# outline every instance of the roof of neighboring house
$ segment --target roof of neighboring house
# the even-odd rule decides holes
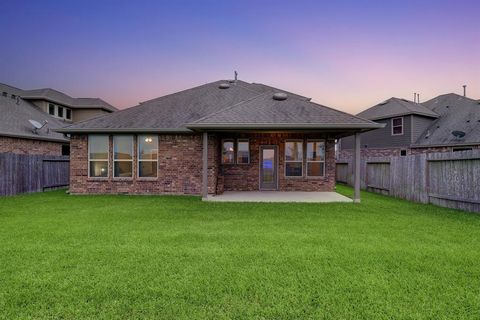
[[[478,101],[452,93],[439,96],[423,103],[423,105],[437,113],[440,117],[430,125],[428,129],[421,135],[414,145],[423,147],[430,146],[457,145],[480,144],[480,104]],[[464,137],[456,137],[452,132],[457,131],[465,133]]]
[[[19,96],[26,100],[44,100],[63,105],[75,109],[86,109],[97,108],[112,112],[119,110],[103,100],[99,98],[74,98],[54,89],[49,88],[29,90],[24,90],[5,84],[0,83],[0,94],[3,92],[7,92],[10,94],[14,94]]]
[[[31,139],[51,141],[66,142],[70,141],[62,134],[54,131],[51,129],[58,129],[66,124],[62,121],[54,118],[47,114],[31,103],[22,99],[13,99],[9,96],[4,98],[1,94],[0,97],[0,136],[6,136]],[[34,128],[28,120],[34,120],[42,124],[46,121],[48,121],[46,126],[34,133]]]
[[[428,117],[437,118],[439,115],[435,112],[421,104],[410,101],[409,100],[392,97],[392,98],[380,103],[357,114],[359,116],[371,120],[375,120],[407,115],[413,114],[420,115]]]
[[[238,126],[255,124],[255,128],[279,127],[288,126],[319,128],[324,127],[360,128],[366,129],[379,127],[382,125],[310,102],[305,97],[287,93],[288,98],[280,102],[272,98],[274,93],[286,91],[259,84],[252,84],[242,81],[236,81],[220,80],[144,102],[137,106],[89,120],[73,124],[60,130],[63,132],[138,132],[142,131],[161,132],[192,132],[189,128],[193,129],[208,128],[213,124],[209,121],[215,121],[216,127],[225,119],[229,119],[229,129],[234,124]],[[228,88],[222,89],[221,86],[228,84]]]

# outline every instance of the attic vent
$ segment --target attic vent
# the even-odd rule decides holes
[[[279,92],[273,94],[273,99],[276,100],[283,101],[281,100],[286,100],[288,97],[289,96],[285,93]]]
[[[461,131],[452,131],[452,133],[451,131],[452,135],[459,139],[463,138],[465,136],[465,132]]]
[[[235,83],[235,80],[231,79],[227,81],[230,83]]]
[[[230,86],[230,84],[228,83],[221,83],[219,86],[220,89],[228,89]]]

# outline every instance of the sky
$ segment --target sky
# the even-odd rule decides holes
[[[220,0],[172,1],[8,1],[2,0],[0,59],[0,82],[26,89],[51,87],[75,97],[99,97],[120,108],[130,107],[149,99],[221,79],[231,79],[236,69],[241,80],[266,84],[311,97],[313,101],[354,114],[393,96],[412,99],[414,92],[419,92],[421,101],[449,92],[463,94],[462,85],[467,84],[467,96],[480,100],[480,1],[406,0],[358,1],[267,1]]]

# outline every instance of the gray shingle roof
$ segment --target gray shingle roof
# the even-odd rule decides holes
[[[25,90],[20,94],[24,99],[29,100],[45,100],[67,106],[74,109],[95,108],[100,108],[109,111],[113,112],[118,110],[118,109],[99,98],[73,98],[59,91],[49,88],[43,88],[45,89]]]
[[[432,123],[428,129],[421,135],[414,145],[419,146],[455,145],[480,144],[480,104],[478,101],[455,94],[451,93],[438,96],[422,104],[440,115],[438,119]],[[454,131],[464,131],[466,135],[462,138],[457,138],[451,133]]]
[[[421,104],[410,101],[393,97],[385,101],[363,111],[358,114],[360,117],[371,120],[375,120],[389,118],[396,116],[400,116],[412,114],[416,114],[433,118],[437,118],[439,116],[435,112]]]
[[[7,136],[41,140],[66,142],[70,141],[62,134],[56,132],[51,129],[58,129],[65,125],[64,122],[54,118],[47,114],[31,103],[22,99],[13,99],[10,97],[4,97],[0,95],[0,136]],[[35,120],[42,124],[45,120],[49,121],[47,125],[36,133],[33,132],[33,127],[28,120]]]
[[[252,84],[241,81],[230,83],[229,89],[219,89],[220,84],[229,82],[226,80],[220,80],[144,102],[137,106],[82,122],[76,123],[61,130],[63,132],[101,132],[168,131],[189,132],[189,128],[199,128],[211,121],[218,123],[228,120],[230,124],[241,124],[256,123],[258,128],[260,123],[274,124],[278,126],[296,124],[310,124],[314,125],[335,124],[341,124],[345,127],[361,127],[378,126],[375,123],[307,101],[308,98],[292,94],[284,101],[278,101],[271,99],[274,92],[287,92],[282,90],[259,84]]]
[[[231,128],[243,128],[248,127],[252,128],[271,127],[299,127],[322,128],[354,128],[358,127],[367,128],[367,127],[376,128],[381,126],[370,121],[311,102],[303,98],[289,97],[285,100],[277,100],[273,99],[272,92],[266,92],[249,100],[207,116],[192,123],[186,126],[190,128],[214,128],[218,127]]]

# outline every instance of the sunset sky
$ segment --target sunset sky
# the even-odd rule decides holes
[[[422,102],[444,92],[462,93],[462,84],[468,84],[467,95],[480,100],[480,1],[261,1],[222,0],[218,1],[77,1],[15,1],[2,4],[0,59],[0,81],[25,89],[52,87],[75,97],[100,97],[120,108],[130,107],[141,101],[220,79],[232,79],[234,70],[238,70],[240,79],[249,82],[260,82],[310,97],[316,102],[355,114],[391,96],[413,99],[413,92],[419,92]]]

